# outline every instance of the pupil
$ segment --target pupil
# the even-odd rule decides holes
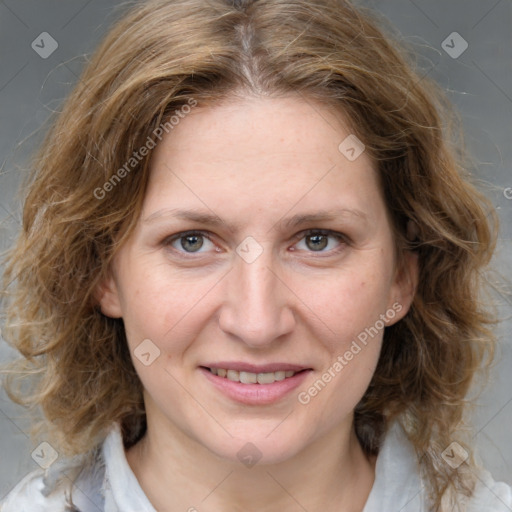
[[[181,238],[181,244],[183,249],[189,252],[195,252],[201,248],[203,244],[203,240],[202,236],[196,235],[189,235]]]
[[[327,237],[326,235],[309,235],[306,239],[306,243],[309,248],[315,251],[321,250],[325,248],[326,247],[328,242]]]

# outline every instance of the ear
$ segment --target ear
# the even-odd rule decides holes
[[[99,283],[94,292],[94,298],[100,306],[102,313],[107,316],[113,318],[122,318],[122,310],[118,287],[111,272],[109,270],[109,274]]]
[[[419,279],[419,268],[418,253],[410,251],[405,251],[403,255],[401,266],[396,269],[395,278],[392,288],[390,298],[390,307],[396,311],[396,315],[393,320],[387,325],[391,325],[402,319],[408,312],[412,303],[416,292]]]

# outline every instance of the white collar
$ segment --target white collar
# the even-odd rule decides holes
[[[379,451],[375,471],[375,480],[363,512],[399,511],[404,512],[424,512],[424,503],[425,499],[420,474],[420,468],[417,456],[412,445],[407,438],[403,429],[399,423],[393,423],[388,431]]]
[[[125,512],[156,512],[141,488],[139,483],[127,461],[119,425],[116,422],[103,444],[102,450],[106,468],[105,475],[104,489],[105,495],[105,512],[116,512],[120,511]]]

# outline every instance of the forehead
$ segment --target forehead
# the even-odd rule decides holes
[[[169,203],[192,203],[185,206],[229,209],[230,204],[235,210],[270,208],[289,210],[294,207],[317,208],[320,202],[330,206],[366,210],[370,218],[380,192],[375,166],[349,128],[349,124],[341,112],[335,112],[324,105],[298,96],[281,98],[255,98],[239,99],[208,107],[196,107],[165,136],[152,155],[151,174],[146,203],[151,203],[152,209],[175,206]]]
[[[240,155],[244,158],[251,155],[260,158],[267,156],[274,157],[279,153],[290,151],[304,155],[313,151],[328,152],[328,146],[336,150],[335,154],[339,154],[339,145],[346,137],[351,135],[348,118],[341,111],[336,111],[312,99],[293,95],[280,98],[260,97],[237,98],[207,107],[196,107],[187,115],[180,119],[177,125],[166,135],[156,151],[156,157],[163,151],[173,150],[175,159],[180,148],[183,152],[194,150],[187,158],[193,159],[195,154],[213,150],[220,157],[233,159]]]

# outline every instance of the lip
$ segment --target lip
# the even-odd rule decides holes
[[[281,400],[302,384],[312,370],[295,366],[296,370],[291,365],[287,365],[288,371],[299,371],[294,376],[269,384],[244,384],[232,381],[224,377],[220,377],[211,373],[209,369],[204,367],[199,367],[199,369],[208,381],[211,384],[224,395],[236,402],[247,405],[267,405],[275,403]],[[214,368],[235,369],[237,368],[242,371],[248,371],[254,373],[263,373],[284,370],[285,365],[279,365],[278,370],[270,370],[266,369],[277,367],[272,365],[257,366],[245,364],[231,367],[211,365]],[[254,369],[258,370],[260,368],[266,368],[262,371],[254,371]]]
[[[297,372],[311,368],[310,367],[286,363],[273,363],[261,365],[253,364],[244,362],[230,361],[232,362],[223,361],[218,362],[209,362],[201,365],[202,367],[241,371],[253,373],[268,373],[280,371],[292,371]]]

